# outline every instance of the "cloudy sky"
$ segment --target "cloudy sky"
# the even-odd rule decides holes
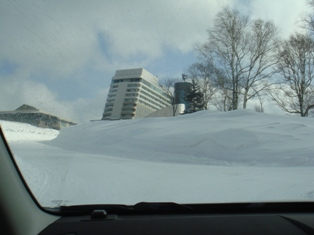
[[[161,79],[167,77],[180,77],[181,73],[197,60],[194,50],[195,45],[207,41],[207,30],[211,27],[216,13],[226,6],[238,9],[245,14],[250,14],[252,18],[260,18],[264,20],[271,20],[279,26],[283,39],[298,29],[298,21],[307,10],[306,0],[150,0],[92,0],[88,1],[74,0],[45,0],[30,1],[18,0],[0,0],[0,110],[13,110],[25,103],[72,120],[81,123],[101,118],[111,79],[117,69],[122,69],[143,67]]]

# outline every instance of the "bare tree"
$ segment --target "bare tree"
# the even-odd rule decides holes
[[[211,100],[211,104],[215,106],[219,111],[231,111],[232,109],[232,91],[228,89],[220,89]]]
[[[246,54],[248,41],[246,36],[242,36],[247,34],[249,23],[249,17],[241,16],[239,11],[232,11],[226,7],[222,11],[217,14],[214,24],[214,29],[208,30],[209,36],[209,40],[205,43],[197,48],[201,58],[208,62],[212,62],[215,66],[220,67],[225,73],[232,84],[232,103],[233,109],[238,109],[238,98],[240,91],[240,83],[241,77],[239,63],[243,58],[243,54]]]
[[[263,113],[264,111],[264,106],[263,106],[265,95],[260,93],[258,93],[257,96],[259,103],[255,103],[254,108],[254,109],[256,112],[260,112]]]
[[[210,103],[215,106],[219,111],[231,111],[233,108],[233,99],[232,101],[233,95],[232,84],[229,79],[227,79],[223,71],[216,69],[215,71],[216,79],[214,83],[215,86],[219,88],[218,89]],[[240,97],[238,97],[238,101],[240,102]]]
[[[274,66],[278,63],[278,59],[276,56],[276,51],[280,43],[279,39],[277,38],[278,30],[276,26],[271,22],[265,22],[261,20],[256,20],[252,22],[251,27],[250,36],[251,40],[249,40],[248,61],[243,63],[242,69],[243,77],[244,75],[243,84],[244,91],[243,98],[243,108],[245,109],[247,105],[247,101],[259,94],[262,91],[268,88],[269,86],[268,78],[272,77],[276,72]]]
[[[208,63],[213,63],[214,67],[223,72],[226,78],[230,81],[232,92],[232,110],[238,109],[240,96],[243,96],[243,108],[246,108],[247,101],[255,96],[259,92],[264,89],[265,81],[275,73],[272,68],[277,62],[274,52],[279,43],[277,37],[278,31],[275,25],[271,22],[265,22],[261,20],[252,21],[246,16],[241,15],[239,11],[225,8],[217,14],[213,28],[208,31],[209,35],[208,41],[202,45],[197,47],[197,49],[201,61]]]
[[[189,69],[190,77],[196,78],[202,88],[203,87],[205,88],[201,91],[204,93],[205,99],[206,104],[215,106],[219,111],[228,111],[232,110],[232,86],[230,81],[225,77],[224,72],[215,67],[211,61],[203,61],[192,64]]]
[[[271,92],[272,98],[281,109],[289,113],[300,114],[300,116],[304,117],[308,116],[310,110],[314,108],[314,46],[314,42],[310,36],[297,33],[297,34],[290,36],[289,40],[285,41],[279,51],[278,56],[279,62],[277,66],[280,75],[281,83],[277,88]]]
[[[303,22],[302,26],[312,34],[314,33],[314,14],[312,13],[307,14],[302,20],[302,24]],[[314,0],[308,0],[307,2],[309,6],[313,11],[314,8]]]
[[[167,96],[172,107],[173,115],[174,116],[175,116],[177,111],[178,106],[179,105],[175,103],[175,98],[174,87],[176,82],[178,82],[178,79],[174,78],[166,78],[164,79],[159,81],[159,84],[162,89],[163,89]]]

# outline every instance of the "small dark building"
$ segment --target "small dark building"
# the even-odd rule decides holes
[[[188,90],[191,89],[192,84],[188,82],[178,82],[176,83],[175,84],[175,104],[184,104],[185,106],[185,110],[189,110],[190,109],[190,105],[186,100],[185,102],[185,97],[187,93]]]
[[[28,105],[24,104],[21,106],[13,111],[0,111],[0,120],[19,122],[26,123],[30,124],[37,127],[46,128],[50,128],[60,130],[61,128],[68,127],[72,125],[76,125],[76,123],[67,120],[51,114],[47,113]]]

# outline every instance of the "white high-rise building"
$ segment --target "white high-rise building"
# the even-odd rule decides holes
[[[105,108],[102,119],[103,120],[126,119],[143,118],[152,113],[158,110],[171,105],[169,98],[165,92],[161,88],[158,83],[158,79],[143,68],[133,69],[117,70],[112,80]]]

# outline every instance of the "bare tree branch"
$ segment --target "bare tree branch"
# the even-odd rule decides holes
[[[165,92],[166,93],[169,100],[172,106],[173,116],[177,115],[176,114],[178,105],[175,103],[175,99],[174,88],[176,82],[178,82],[178,79],[174,78],[166,78],[158,81],[160,86]]]
[[[300,116],[305,117],[309,115],[309,110],[314,108],[314,42],[310,36],[297,33],[297,34],[290,36],[289,40],[284,42],[281,47],[278,54],[279,63],[277,64],[277,68],[281,77],[280,77],[283,83],[274,90],[271,94],[272,99],[275,101],[280,108],[289,113],[300,114]]]
[[[196,48],[199,54],[200,63],[198,63],[198,71],[201,64],[212,74],[206,75],[214,85],[217,80],[217,76],[213,76],[214,71],[219,71],[224,74],[223,77],[229,82],[232,93],[232,109],[237,109],[242,95],[243,108],[245,109],[248,101],[258,93],[267,88],[268,84],[266,81],[278,71],[273,69],[278,62],[276,55],[276,50],[280,42],[278,38],[278,29],[272,22],[259,20],[252,20],[247,16],[241,15],[239,11],[225,8],[217,14],[213,28],[208,30],[209,38],[207,42]],[[264,84],[267,87],[263,88]],[[210,70],[209,68],[215,68]]]

